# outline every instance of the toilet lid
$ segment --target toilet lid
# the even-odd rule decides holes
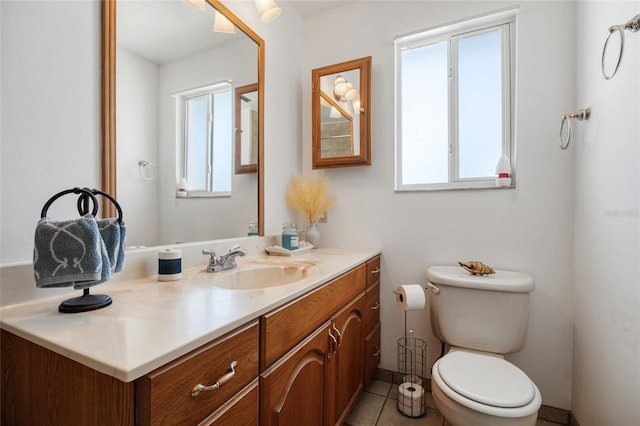
[[[438,361],[438,372],[446,385],[459,394],[476,402],[497,407],[510,408],[520,407],[529,404],[533,399],[535,395],[534,385],[525,373],[517,367],[500,357],[495,355],[461,351],[456,351],[448,354]]]

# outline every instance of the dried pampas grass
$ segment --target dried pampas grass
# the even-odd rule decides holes
[[[335,201],[335,196],[328,197],[329,187],[327,179],[320,174],[315,177],[305,176],[293,176],[289,187],[287,191],[287,198],[291,206],[301,211],[305,216],[306,220],[310,223],[318,221],[322,215],[332,207]]]

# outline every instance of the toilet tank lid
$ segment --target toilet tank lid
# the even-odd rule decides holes
[[[458,266],[430,266],[427,271],[427,280],[434,285],[446,285],[459,287],[493,291],[516,292],[524,293],[533,291],[534,287],[534,280],[530,275],[519,272],[500,270],[495,270],[495,274],[483,276],[473,275]]]

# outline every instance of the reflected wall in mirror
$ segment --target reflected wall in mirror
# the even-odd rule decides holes
[[[182,0],[146,1],[128,0],[103,0],[102,160],[103,164],[102,190],[116,197],[122,206],[128,227],[128,247],[151,246],[246,236],[249,222],[258,222],[260,236],[264,233],[263,191],[264,41],[218,0],[207,0],[203,11]],[[254,88],[252,98],[255,118],[253,162],[256,173],[234,173],[235,142],[235,89],[250,85]],[[151,163],[157,167],[157,178],[150,180],[142,179],[139,169],[141,160]],[[178,190],[182,183],[187,183],[187,196]],[[224,32],[218,32],[221,21],[225,24]],[[104,216],[113,214],[106,209]]]
[[[312,70],[312,167],[316,169],[320,168],[339,167],[371,164],[370,113],[371,57],[367,57]]]
[[[255,173],[257,169],[258,143],[258,117],[257,94],[257,83],[235,88],[235,174],[250,173]]]

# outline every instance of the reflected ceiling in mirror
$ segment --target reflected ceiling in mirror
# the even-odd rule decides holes
[[[151,246],[245,236],[249,222],[258,222],[261,236],[263,231],[262,172],[264,43],[257,35],[217,0],[209,0],[202,11],[181,0],[147,1],[124,0],[104,0],[103,8],[103,190],[117,197],[124,210],[128,226],[128,246]],[[211,96],[209,107],[211,118],[215,108],[227,131],[219,134],[213,128],[202,131],[206,146],[200,155],[202,164],[216,164],[213,158],[228,158],[229,166],[224,166],[232,187],[222,198],[178,197],[178,189],[186,172],[187,159],[184,140],[188,125],[181,125],[185,112],[177,99],[185,99],[181,94],[227,80],[235,88],[254,84],[255,90],[256,132],[254,174],[236,174],[232,165],[235,145],[233,95],[223,115]],[[141,160],[152,164],[157,168],[157,177],[151,180],[142,179],[138,169]],[[213,32],[214,22],[219,26],[220,16],[227,17],[226,23],[235,33]],[[204,170],[213,176],[219,169],[208,165]]]

